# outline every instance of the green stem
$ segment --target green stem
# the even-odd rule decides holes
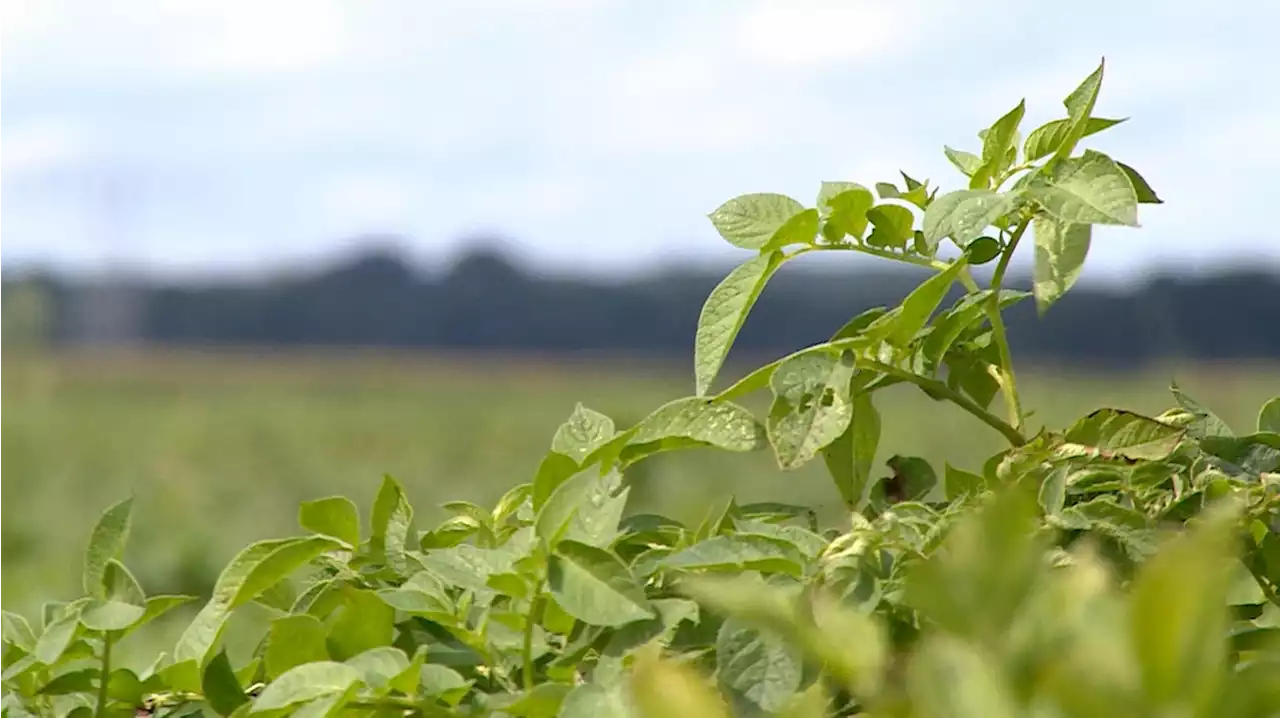
[[[101,718],[106,715],[106,707],[108,696],[108,687],[112,661],[113,635],[108,631],[103,634],[103,646],[96,708],[94,714],[95,718]]]
[[[943,382],[923,377],[878,361],[860,359],[856,360],[860,366],[899,378],[904,381],[912,383],[929,393],[942,397],[969,413],[1000,433],[1014,446],[1021,446],[1026,444],[1028,440],[1017,428],[999,418],[979,405],[971,399],[953,390]]]
[[[536,586],[524,632],[522,650],[522,681],[524,689],[528,691],[533,690],[535,680],[532,653],[534,628],[541,619],[545,603],[542,594],[544,582],[540,580]]]
[[[986,307],[986,314],[992,326],[993,334],[1000,356],[1001,391],[1011,425],[1016,428],[1021,428],[1023,418],[1007,336],[1000,309],[1000,293],[1010,261],[1022,236],[1030,225],[1031,221],[1026,219],[1014,230],[994,272],[991,284],[992,294]]]
[[[846,243],[820,245],[799,249],[791,256],[795,256],[817,250],[852,251],[877,257],[899,261],[940,271],[946,270],[951,266],[951,262],[906,254],[902,254],[863,245],[846,242]]]

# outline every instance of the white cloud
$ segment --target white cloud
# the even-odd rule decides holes
[[[403,230],[410,224],[417,208],[424,200],[424,188],[407,179],[371,173],[345,176],[323,183],[315,197],[316,209],[325,216],[326,222],[346,233],[356,233],[368,230]]]
[[[839,66],[847,69],[852,64],[878,60],[883,61],[895,54],[915,51],[925,39],[924,8],[917,2],[903,2],[819,0],[758,0],[754,5],[746,9],[735,24],[731,46],[744,57],[768,69],[798,72],[829,71]]]
[[[12,182],[16,180],[61,169],[84,160],[95,152],[94,144],[81,127],[72,122],[55,120],[24,125],[7,131],[0,154],[0,165],[6,180]]]

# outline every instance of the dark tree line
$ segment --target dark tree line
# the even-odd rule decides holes
[[[623,281],[541,277],[528,273],[498,252],[482,250],[466,256],[438,277],[419,272],[394,254],[377,252],[310,275],[250,284],[138,285],[129,288],[135,298],[134,338],[142,342],[171,345],[344,345],[526,351],[549,354],[599,350],[689,356],[701,304],[725,271],[674,271]],[[1280,278],[1275,271],[1242,271],[1214,276],[1160,277],[1133,287],[1107,288],[1082,283],[1041,319],[1028,299],[1012,310],[1007,322],[1015,350],[1025,357],[1070,362],[1126,365],[1160,359],[1280,359]],[[850,316],[871,306],[895,304],[915,286],[922,274],[856,267],[838,271],[787,267],[770,283],[739,338],[740,351],[775,354],[825,339]],[[85,288],[43,274],[39,280],[49,300],[49,335],[55,343],[78,340],[75,307],[86,303]],[[6,300],[16,284],[6,277]]]

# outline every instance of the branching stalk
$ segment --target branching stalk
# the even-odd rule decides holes
[[[950,268],[951,262],[918,256],[897,253],[864,245],[846,242],[837,244],[828,244],[802,248],[796,251],[792,256],[796,256],[813,251],[835,250],[840,251],[852,251],[881,258],[889,259],[942,271]]]
[[[1000,293],[1010,261],[1022,236],[1030,225],[1031,219],[1025,219],[1013,232],[993,274],[991,285],[992,293],[985,310],[992,327],[994,336],[1000,356],[1001,394],[1004,399],[1009,422],[1015,429],[1021,428],[1023,417],[1007,336],[1000,309]]]
[[[863,367],[887,374],[916,385],[927,392],[941,397],[961,408],[1000,433],[1014,446],[1021,446],[1026,444],[1028,440],[1017,428],[999,418],[979,405],[971,399],[953,390],[943,382],[918,375],[877,361],[859,359],[858,363]]]

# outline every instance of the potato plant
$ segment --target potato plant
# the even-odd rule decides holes
[[[812,208],[780,194],[748,193],[709,214],[722,237],[752,254],[708,296],[696,332],[694,393],[662,406],[628,429],[579,403],[558,430],[531,481],[514,486],[493,508],[453,501],[443,524],[420,530],[400,484],[385,476],[367,518],[346,497],[324,497],[301,505],[299,536],[255,542],[235,556],[176,645],[140,672],[112,661],[118,642],[193,596],[147,596],[121,560],[132,519],[132,499],[108,508],[93,531],[84,560],[82,598],[47,604],[38,618],[3,613],[4,715],[451,716],[625,718],[729,716],[1046,717],[1162,716],[1256,718],[1280,714],[1280,397],[1262,404],[1255,431],[1240,435],[1174,385],[1171,410],[1157,417],[1104,407],[1063,428],[1032,428],[1021,402],[1001,312],[1030,297],[1044,313],[1069,289],[1081,271],[1095,225],[1137,226],[1138,206],[1160,201],[1138,171],[1080,142],[1122,121],[1094,116],[1102,65],[1065,99],[1066,116],[1021,135],[1022,102],[979,133],[979,151],[945,150],[967,182],[947,193],[903,173],[902,183],[824,182]],[[713,391],[736,334],[771,276],[796,256],[817,252],[856,252],[935,270],[898,305],[863,310],[825,342],[800,349]],[[848,510],[839,526],[820,527],[812,510],[783,502],[740,504],[729,496],[697,525],[627,510],[630,469],[657,453],[695,448],[770,453],[782,473],[820,459]],[[954,404],[1005,438],[1008,446],[979,467],[933,466],[918,457],[893,456],[887,478],[873,464],[879,437],[878,390],[896,384],[913,385],[936,401]],[[273,616],[254,652],[232,661],[221,641],[229,616],[252,602]],[[1009,260],[1024,243],[1034,251],[1033,292],[1005,288]],[[757,391],[772,394],[768,415],[756,417],[737,401]],[[995,264],[985,288],[971,267]],[[964,296],[942,306],[957,283]]]

